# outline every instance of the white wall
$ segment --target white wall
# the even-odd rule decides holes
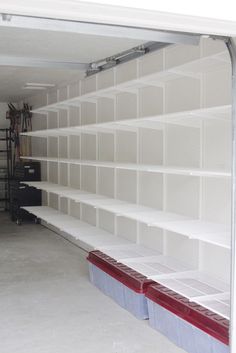
[[[232,0],[227,0],[223,2],[218,2],[213,5],[211,0],[201,0],[196,2],[184,0],[178,1],[170,0],[161,2],[152,0],[142,1],[144,0],[115,0],[75,1],[70,1],[70,7],[67,0],[43,0],[39,1],[33,0],[26,0],[22,1],[16,0],[2,0],[0,4],[0,13],[14,14],[19,15],[60,19],[65,19],[77,21],[114,24],[146,28],[154,28],[164,30],[210,34],[215,34],[229,36],[236,36],[235,7],[235,2]],[[113,5],[123,5],[121,6],[111,6]]]

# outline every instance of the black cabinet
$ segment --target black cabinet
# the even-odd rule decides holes
[[[41,174],[40,163],[38,162],[20,162],[22,163],[17,163],[14,169],[14,179],[20,181],[40,181],[41,179]]]
[[[25,219],[31,220],[35,218],[34,216],[21,208],[23,206],[41,206],[41,191],[39,190],[24,184],[24,181],[40,181],[40,163],[36,162],[24,162],[22,163],[18,163],[15,168],[13,180],[11,181],[10,188],[10,207],[11,219],[19,224]]]

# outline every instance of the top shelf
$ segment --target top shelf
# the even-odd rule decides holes
[[[125,92],[130,93],[136,93],[138,89],[150,86],[163,87],[168,82],[183,77],[188,77],[198,79],[200,78],[202,74],[212,71],[221,69],[229,66],[230,60],[226,50],[216,54],[198,59],[191,62],[148,75],[139,77],[135,79],[118,84],[114,86],[94,91],[83,95],[68,99],[32,110],[33,113],[46,114],[50,112],[57,112],[62,109],[66,109],[72,106],[77,107],[84,102],[96,102],[100,98],[114,98],[117,94]]]

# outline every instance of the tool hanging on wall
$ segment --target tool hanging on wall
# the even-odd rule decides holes
[[[31,109],[27,103],[23,103],[23,109],[18,109],[11,103],[9,103],[8,106],[9,109],[6,114],[6,118],[10,120],[10,127],[14,143],[13,156],[13,167],[15,163],[20,161],[20,156],[30,154],[31,150],[30,140],[25,136],[20,136],[20,133],[30,131],[32,130],[32,114],[30,110]]]
[[[29,105],[27,103],[23,103],[23,108],[21,112],[22,113],[22,117],[21,132],[25,132],[32,131],[32,113],[31,113]],[[31,139],[30,139],[26,136],[21,136],[20,142],[20,155],[30,155],[31,153]]]
[[[30,110],[30,108],[28,104],[24,103],[23,105],[22,114],[22,126],[21,131],[24,132],[31,131],[32,129],[32,114]]]

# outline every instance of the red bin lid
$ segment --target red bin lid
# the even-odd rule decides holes
[[[125,265],[118,262],[112,258],[100,251],[96,250],[90,252],[87,258],[88,261],[102,270],[131,289],[138,293],[146,293],[148,286],[155,283],[153,280],[149,280],[143,275],[139,273]]]

